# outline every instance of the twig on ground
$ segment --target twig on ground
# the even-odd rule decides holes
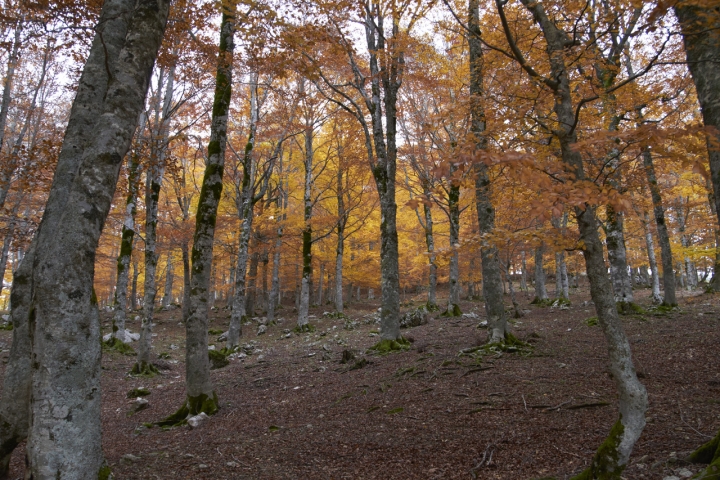
[[[525,398],[524,399],[524,395],[525,394],[521,395],[524,405],[525,411],[528,412],[527,404]]]

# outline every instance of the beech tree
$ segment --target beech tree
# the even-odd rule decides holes
[[[40,227],[14,281],[12,313],[15,337],[3,391],[14,398],[3,402],[2,442],[4,458],[28,431],[28,470],[33,477],[97,478],[104,471],[100,439],[100,348],[97,300],[93,292],[95,250],[112,199],[122,160],[129,147],[144,101],[153,64],[159,48],[168,14],[169,1],[150,1],[133,8],[135,2],[107,0],[103,8],[96,36],[86,62],[69,120],[52,187]],[[44,368],[36,370],[30,368],[30,355]],[[31,408],[33,422],[28,427],[28,415]]]

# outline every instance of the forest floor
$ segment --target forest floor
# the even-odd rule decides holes
[[[245,325],[243,340],[253,353],[211,373],[222,409],[198,427],[146,428],[143,423],[157,421],[174,412],[184,401],[184,332],[179,309],[158,313],[153,350],[163,356],[161,374],[151,379],[128,376],[134,358],[104,351],[102,385],[103,451],[117,479],[433,479],[527,479],[552,475],[564,480],[583,469],[618,417],[614,384],[608,374],[606,344],[600,328],[585,321],[596,314],[585,290],[571,294],[572,304],[568,309],[531,307],[529,297],[518,295],[526,315],[513,322],[512,332],[535,345],[530,352],[488,354],[481,357],[459,356],[461,350],[484,343],[487,334],[477,326],[484,316],[482,302],[462,302],[462,310],[480,317],[432,318],[428,324],[402,331],[414,341],[408,351],[378,357],[364,351],[379,340],[373,318],[379,301],[352,302],[346,312],[352,321],[321,316],[330,306],[313,309],[315,332],[306,334],[284,333],[295,326],[291,306],[279,311],[284,320],[256,337],[257,325]],[[684,295],[676,312],[622,317],[640,376],[649,393],[648,423],[623,476],[627,479],[662,479],[673,474],[679,478],[702,468],[676,461],[720,430],[720,304],[718,295]],[[150,390],[148,408],[133,414],[128,392],[141,386]],[[12,332],[0,331],[0,376],[4,371]],[[12,460],[10,479],[22,478],[24,448],[17,448]],[[210,328],[214,331],[227,331],[229,311],[213,312]],[[340,364],[343,349],[368,362],[364,368],[348,370],[355,363]],[[648,306],[647,291],[637,291],[638,303]],[[103,332],[110,330],[110,314],[103,313]],[[129,328],[137,332],[140,322],[130,321]],[[412,305],[420,305],[424,298],[417,296]]]

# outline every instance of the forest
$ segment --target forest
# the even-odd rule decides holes
[[[0,479],[208,478],[435,478],[581,480],[720,478],[720,324],[720,0],[4,0],[0,16],[0,235],[3,240],[0,262]]]

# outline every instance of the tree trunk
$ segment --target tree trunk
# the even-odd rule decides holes
[[[485,135],[486,121],[483,103],[484,97],[484,74],[483,67],[484,63],[479,22],[478,0],[469,0],[468,28],[470,33],[468,37],[469,51],[471,110],[471,132],[476,143],[476,150],[480,152],[486,149],[487,141]],[[508,332],[503,296],[503,282],[501,276],[497,247],[484,240],[481,249],[482,275],[482,287],[488,321],[488,342],[493,343],[504,342]],[[479,229],[481,235],[490,235],[494,231],[495,210],[492,204],[488,167],[481,158],[475,165],[475,192]]]
[[[598,316],[598,320],[607,341],[610,364],[609,368],[618,390],[620,417],[611,430],[608,438],[597,451],[589,467],[576,478],[591,478],[620,479],[620,475],[628,463],[631,452],[645,425],[645,413],[647,409],[647,392],[638,379],[632,361],[629,341],[624,332],[614,299],[612,285],[605,266],[602,243],[599,235],[595,209],[588,204],[583,208],[575,207],[574,211],[583,247],[583,254],[590,283],[590,291]],[[555,135],[559,143],[562,161],[576,182],[586,180],[582,154],[574,147],[577,140],[575,112],[565,57],[570,40],[566,32],[560,29],[548,16],[542,3],[534,0],[520,0],[533,16],[543,32],[547,45],[546,51],[552,80],[546,83],[554,95],[554,110],[558,123]],[[496,1],[506,35],[510,39],[510,32],[505,18],[501,0]]]
[[[126,200],[126,205],[124,221],[122,229],[120,250],[117,260],[117,276],[114,303],[113,326],[113,334],[115,338],[125,343],[129,343],[125,329],[125,325],[127,317],[128,289],[130,265],[135,237],[135,218],[137,210],[137,204],[139,176],[139,163],[136,151],[130,155],[130,162],[128,176],[128,194]],[[145,125],[145,116],[143,112],[140,119],[138,131],[138,140],[142,135]]]
[[[161,95],[164,78],[164,69],[160,68],[157,92],[155,102],[155,125],[156,129],[152,146],[151,162],[147,169],[146,176],[145,207],[145,264],[143,310],[137,361],[133,369],[133,373],[150,373],[154,371],[150,358],[152,338],[152,324],[157,291],[156,272],[159,255],[156,252],[159,199],[163,178],[168,147],[170,110],[174,87],[174,76],[175,68],[171,67],[167,77],[167,85],[163,105],[161,105]]]
[[[259,260],[259,252],[254,251],[250,258],[250,267],[248,272],[247,289],[245,298],[246,314],[252,318],[255,314],[255,308],[257,288],[257,276]],[[257,241],[255,242],[255,250],[257,247]]]
[[[324,268],[324,263],[320,262],[319,280],[318,284],[317,295],[317,303],[318,307],[323,305],[323,299],[324,277],[325,273]]]
[[[663,269],[663,279],[664,295],[663,304],[670,306],[677,306],[675,278],[670,240],[665,218],[665,211],[656,177],[652,155],[649,148],[645,148],[642,153],[644,166],[654,208],[654,215],[657,231],[658,239],[661,249],[661,261]]]
[[[521,253],[521,290],[525,292],[529,290],[527,282],[527,273],[526,254],[524,250]]]
[[[172,301],[173,283],[174,277],[172,252],[168,252],[167,257],[166,276],[165,283],[164,292],[161,304],[163,308],[167,308]]]
[[[201,413],[215,414],[219,407],[217,397],[211,381],[208,351],[208,313],[213,250],[217,212],[222,192],[228,119],[232,88],[232,78],[235,20],[235,3],[223,4],[220,31],[219,53],[211,123],[211,130],[206,167],[198,200],[194,238],[191,257],[192,261],[188,305],[188,315],[185,319],[186,331],[186,380],[187,398],[185,404],[173,415],[166,420],[170,423],[184,422],[187,417]]]
[[[97,33],[82,75],[70,116],[53,183],[42,221],[23,263],[16,274],[12,293],[13,341],[3,392],[13,397],[0,401],[2,458],[9,454],[27,429],[28,403],[32,389],[32,421],[28,439],[27,472],[34,478],[64,478],[95,479],[104,470],[100,439],[100,339],[97,303],[92,292],[96,248],[103,224],[109,210],[122,160],[129,147],[143,103],[153,63],[160,44],[168,10],[167,2],[149,2],[136,7],[135,2],[107,0],[103,7]],[[30,371],[29,360],[31,356],[42,368]],[[107,81],[111,71],[113,82]]]
[[[662,297],[660,291],[660,286],[657,262],[654,249],[654,245],[652,233],[650,227],[650,218],[648,212],[644,212],[641,219],[645,232],[645,238],[649,264],[651,272],[652,282],[652,293],[651,297],[653,305],[662,303]]]
[[[535,258],[534,281],[535,299],[534,297],[533,303],[538,303],[548,299],[548,296],[546,286],[546,277],[543,266],[544,244],[542,244],[536,248],[534,256]]]
[[[424,218],[424,227],[426,244],[428,253],[429,272],[428,289],[428,297],[426,305],[429,311],[434,311],[438,310],[437,301],[437,270],[435,249],[433,227],[433,221],[431,208],[427,204],[423,204]]]
[[[461,311],[459,306],[460,296],[459,269],[459,255],[457,249],[459,245],[460,217],[460,208],[459,204],[460,192],[460,185],[451,184],[448,193],[448,207],[450,230],[450,247],[452,251],[449,268],[449,300],[446,312],[447,316],[461,316]],[[451,176],[455,168],[451,166]]]
[[[5,132],[7,119],[10,107],[14,79],[20,54],[21,36],[24,27],[24,23],[22,19],[18,19],[15,25],[14,34],[14,38],[10,53],[8,57],[7,69],[5,77],[5,81],[3,87],[2,102],[0,105],[0,153],[5,143]]]
[[[298,313],[297,326],[301,331],[307,330],[309,323],[308,315],[310,302],[311,286],[311,282],[313,273],[312,262],[312,228],[311,221],[313,206],[312,198],[313,164],[313,125],[310,123],[306,123],[304,134],[305,148],[304,169],[305,173],[304,180],[304,194],[303,198],[304,212],[304,227],[302,233],[302,257],[303,265],[300,298]]]

